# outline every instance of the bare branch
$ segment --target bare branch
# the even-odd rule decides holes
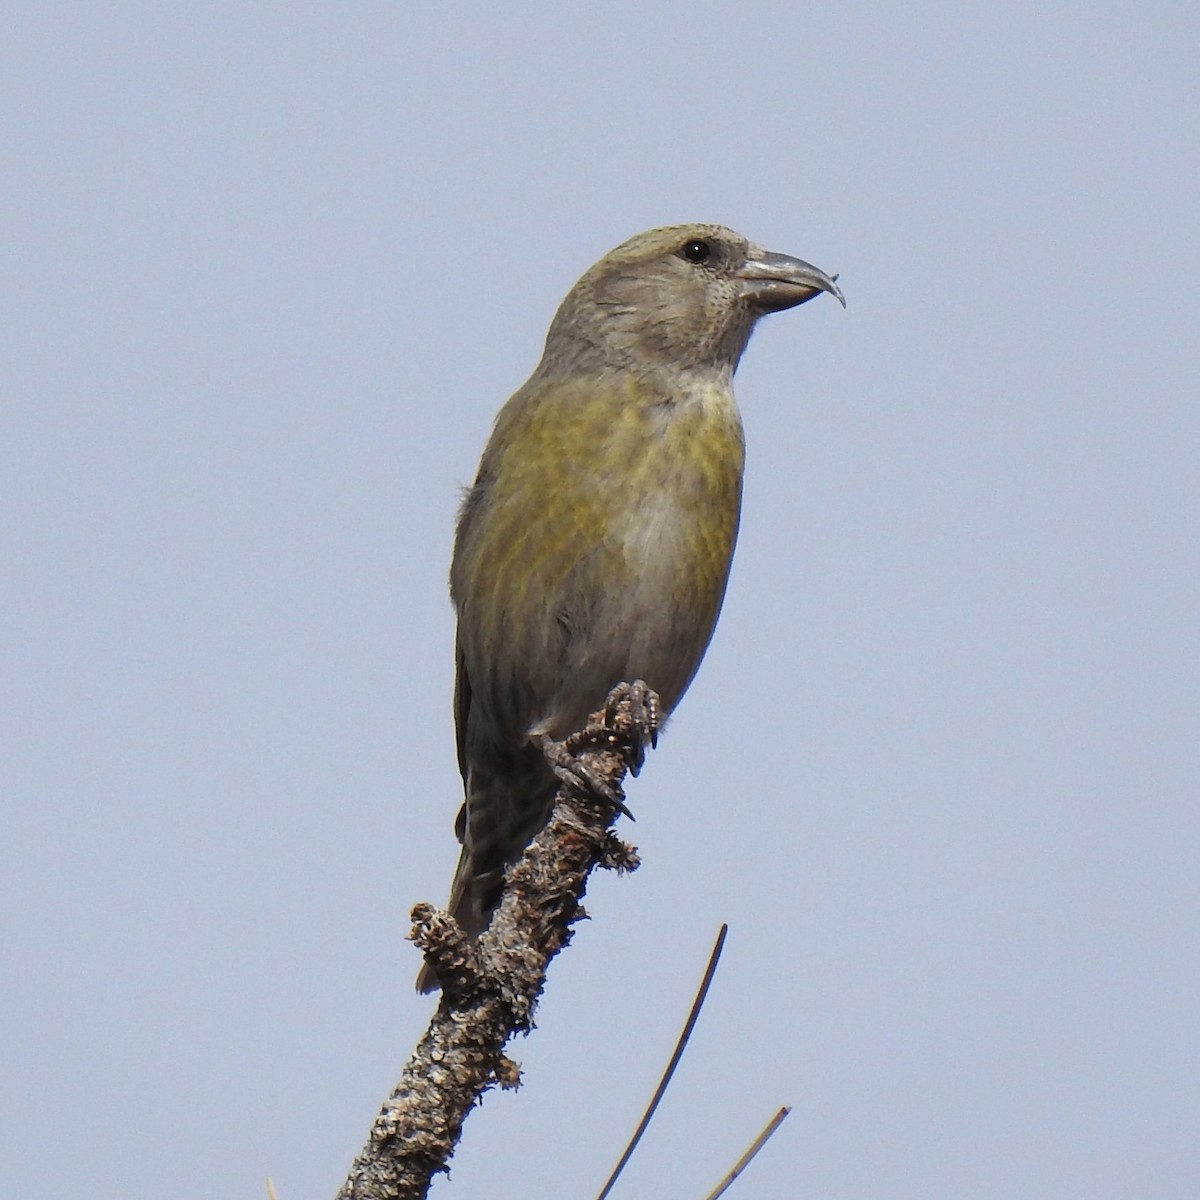
[[[520,1069],[502,1052],[515,1033],[529,1031],[549,961],[571,939],[571,925],[585,915],[580,905],[591,871],[598,866],[626,871],[637,867],[636,851],[620,842],[611,830],[618,808],[582,794],[577,782],[560,788],[550,821],[509,873],[501,903],[487,931],[475,942],[468,938],[448,914],[423,903],[414,907],[412,937],[437,971],[443,987],[440,1005],[375,1123],[338,1196],[338,1200],[417,1200],[426,1196],[434,1174],[446,1171],[467,1115],[485,1091],[494,1086],[516,1087]],[[578,759],[582,774],[612,789],[618,803],[622,800],[621,784],[631,765],[640,764],[647,736],[644,686],[622,684],[611,693],[604,710],[591,716],[587,728],[567,739],[566,748]]]

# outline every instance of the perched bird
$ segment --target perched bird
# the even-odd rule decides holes
[[[664,717],[675,707],[700,665],[722,604],[739,521],[745,443],[731,380],[758,317],[799,305],[825,291],[845,303],[834,278],[798,259],[765,251],[722,225],[694,224],[655,229],[632,238],[598,261],[567,294],[550,327],[542,359],[530,378],[503,406],[458,517],[450,591],[458,616],[455,710],[459,764],[466,795],[455,829],[463,846],[448,908],[469,934],[484,930],[501,895],[504,874],[548,819],[557,784],[546,751],[584,724],[618,682],[644,680],[658,695]],[[428,967],[417,981],[421,991],[438,986]]]

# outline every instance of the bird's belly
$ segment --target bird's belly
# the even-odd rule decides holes
[[[538,720],[536,731],[562,736],[581,725],[616,683],[642,679],[659,694],[665,711],[669,712],[689,685],[710,639],[724,595],[737,523],[736,497],[728,511],[693,512],[667,498],[654,495],[611,526],[607,572],[590,578],[586,590],[562,597],[562,626],[566,631],[559,679],[552,702]]]

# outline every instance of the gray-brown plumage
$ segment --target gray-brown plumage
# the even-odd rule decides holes
[[[465,798],[456,829],[463,848],[451,891],[450,912],[473,935],[486,927],[503,887],[504,873],[548,818],[557,783],[542,747],[581,728],[617,682],[645,679],[668,715],[688,687],[709,642],[723,598],[738,527],[744,452],[741,424],[731,386],[734,371],[759,316],[798,305],[825,290],[842,300],[834,279],[806,263],[762,250],[718,225],[683,225],[641,233],[605,256],[571,289],[550,326],[542,360],[527,383],[502,408],[459,516],[450,588],[458,616],[455,713]],[[424,991],[437,985],[427,969],[417,983]]]

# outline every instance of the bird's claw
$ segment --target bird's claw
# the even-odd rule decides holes
[[[598,740],[595,734],[610,732],[599,727],[593,728],[589,727],[566,741],[556,741],[548,737],[542,740],[542,749],[548,763],[561,784],[608,804],[621,814],[633,820],[633,815],[624,803],[624,795],[621,789],[603,779],[578,757],[578,751],[588,745],[595,746]]]
[[[659,696],[642,679],[620,685],[609,695],[604,714],[605,726],[614,731],[623,720],[629,722],[632,747],[629,764],[630,774],[638,776],[645,760],[646,747],[656,748],[662,718]],[[622,705],[627,705],[627,712],[621,712]]]
[[[603,778],[579,757],[588,750],[613,750],[619,745],[625,749],[626,766],[632,775],[637,776],[643,764],[647,745],[655,748],[662,719],[659,697],[643,680],[621,683],[610,692],[603,710],[584,728],[561,742],[544,735],[541,745],[548,763],[561,783],[610,805],[619,813],[633,820],[633,815],[624,803],[624,794],[619,785]]]

